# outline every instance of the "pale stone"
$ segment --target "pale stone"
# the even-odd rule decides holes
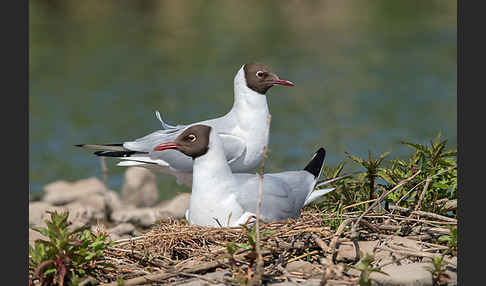
[[[53,206],[45,202],[40,201],[38,202],[30,202],[29,205],[29,224],[35,225],[39,225],[43,224],[43,218],[46,210],[50,207],[52,207]]]
[[[190,193],[182,193],[177,195],[171,200],[162,202],[156,207],[159,211],[162,215],[162,213],[166,213],[166,216],[176,218],[183,218],[185,217],[185,213],[189,206],[190,197]]]
[[[111,219],[116,223],[123,223],[127,222],[144,227],[148,227],[154,224],[157,220],[159,216],[156,210],[152,208],[139,208],[137,209],[120,210],[114,211],[111,215]]]
[[[29,205],[29,224],[39,226],[46,227],[45,220],[51,221],[51,215],[46,211],[55,211],[59,213],[69,211],[68,221],[72,223],[70,227],[72,229],[87,226],[90,222],[95,216],[95,211],[92,207],[83,205],[77,202],[76,202],[62,206],[54,206],[41,202],[34,202]]]
[[[397,265],[390,265],[384,266],[381,270],[388,274],[389,276],[380,273],[374,272],[369,275],[373,282],[373,285],[382,286],[394,286],[398,285],[405,286],[424,286],[433,285],[432,276],[430,272],[425,267],[432,267],[432,264],[426,263],[411,263],[413,264]]]
[[[270,282],[266,285],[279,286],[294,286],[298,285],[313,286],[317,286],[321,285],[321,279],[308,279],[300,283],[295,282],[291,281],[275,282]],[[340,285],[338,284],[332,284],[328,283],[325,285]],[[350,284],[344,284],[344,283],[341,285],[346,286]]]
[[[122,209],[124,206],[120,198],[118,193],[115,192],[110,190],[111,191],[106,192],[105,195],[105,211],[106,211],[109,216],[113,211]]]
[[[122,223],[120,224],[107,230],[108,233],[120,236],[133,233],[135,229],[135,227],[133,224],[127,223]]]
[[[221,286],[228,285],[225,283],[217,283],[218,280],[222,281],[225,277],[227,278],[231,278],[231,275],[232,276],[230,272],[226,270],[221,270],[213,272],[212,272],[201,275],[206,279],[208,279],[213,281],[216,283],[210,283],[206,280],[201,279],[197,278],[191,279],[183,283],[177,285],[184,286],[191,286],[208,285]]]
[[[40,233],[36,231],[29,228],[29,244],[33,246],[34,246],[35,240],[40,239],[47,240],[47,238]]]
[[[359,252],[362,252],[363,257],[367,253],[371,255],[375,255],[373,249],[378,245],[379,241],[358,241],[359,250],[358,253],[354,245],[352,242],[345,242],[337,244],[337,252],[336,261],[341,262],[345,261],[343,262],[358,260],[359,256]]]
[[[358,241],[359,250],[363,256],[367,254],[374,256],[374,264],[378,266],[390,263],[398,259],[402,259],[405,255],[384,250],[375,249],[381,241],[376,240],[374,241]],[[354,261],[358,258],[356,249],[352,242],[344,242],[338,244],[337,249],[338,252],[336,257],[336,261],[341,262],[347,262]],[[412,251],[420,251],[420,247],[417,241],[398,236],[390,236],[389,238],[382,242],[383,244],[386,240],[386,245],[393,245],[409,249]],[[406,263],[411,260],[406,259],[401,261]]]
[[[49,203],[53,205],[64,205],[75,201],[81,199],[97,194],[101,195],[105,192],[106,188],[104,184],[101,181],[94,177],[90,178],[84,179],[71,183],[64,181],[58,181],[48,184],[44,188],[44,194],[43,201]]]
[[[126,170],[124,178],[124,184],[122,188],[121,195],[122,200],[124,203],[136,205],[134,206],[138,207],[150,207],[155,205],[158,199],[159,195],[155,175],[149,170],[145,168],[141,167],[131,167]]]
[[[93,211],[93,218],[99,220],[104,220],[105,216],[105,198],[104,194],[94,194],[89,196],[85,196],[76,200],[76,204],[77,203],[86,207],[91,207]]]
[[[321,273],[320,272],[319,268],[315,267],[312,263],[304,261],[296,260],[298,261],[294,261],[287,264],[286,269],[289,272],[297,272],[306,274],[310,275],[315,274]]]

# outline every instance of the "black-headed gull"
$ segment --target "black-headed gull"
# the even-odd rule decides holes
[[[157,110],[156,115],[162,124],[162,129],[135,140],[118,144],[107,144],[101,145],[85,144],[75,145],[81,147],[103,150],[94,153],[100,156],[115,157],[124,160],[117,165],[122,166],[141,166],[154,169],[161,172],[175,175],[179,184],[191,186],[192,176],[192,159],[180,152],[173,150],[161,151],[153,151],[154,147],[162,143],[174,140],[186,127],[198,124],[203,124],[213,127],[222,140],[225,157],[230,167],[233,172],[246,172],[252,170],[261,162],[264,147],[268,142],[267,129],[267,119],[269,115],[269,110],[267,104],[266,93],[273,85],[294,86],[292,82],[281,79],[266,66],[260,63],[247,63],[241,67],[234,79],[234,104],[230,111],[224,116],[191,124],[173,126],[165,123]]]
[[[155,151],[174,149],[194,159],[192,191],[189,208],[185,215],[191,225],[214,226],[237,226],[245,223],[255,217],[260,184],[260,174],[232,173],[225,156],[222,141],[214,128],[204,125],[194,125],[187,128],[171,142],[165,142],[155,147]],[[303,170],[264,174],[262,184],[261,219],[267,222],[280,221],[299,216],[302,208],[335,188],[320,189],[313,191],[316,186],[318,178],[321,172],[325,156],[325,150],[321,147],[314,155],[311,160]],[[334,180],[325,181],[321,185]]]

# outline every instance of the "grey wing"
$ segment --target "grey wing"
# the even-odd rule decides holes
[[[264,175],[262,190],[261,217],[262,219],[268,221],[279,221],[298,216],[300,209],[295,207],[295,200],[292,195],[289,187],[285,182],[274,177]],[[260,180],[258,175],[244,174],[234,174],[238,184],[238,187],[237,201],[246,212],[256,213]]]
[[[151,161],[156,162],[160,165],[167,165],[174,169],[181,171],[192,171],[192,158],[176,150],[153,151],[154,148],[162,143],[174,141],[179,134],[181,134],[186,127],[186,125],[169,126],[168,124],[162,127],[170,127],[170,128],[153,132],[143,137],[137,139],[133,141],[125,142],[122,146],[130,150],[148,153],[144,161]],[[119,159],[134,160],[133,156]]]
[[[316,181],[312,174],[303,170],[298,171],[289,171],[277,173],[266,174],[266,176],[273,177],[278,179],[284,181],[286,185],[290,188],[292,195],[295,199],[296,205],[303,206],[306,199],[310,194],[313,191]]]
[[[227,114],[227,115],[214,119],[203,121],[197,124],[204,124],[210,126],[216,130],[222,141],[226,157],[228,164],[232,163],[243,156],[244,156],[246,149],[247,144],[244,139],[233,134],[232,133],[238,123],[231,114]]]
[[[153,151],[154,148],[162,143],[174,141],[179,134],[180,134],[188,127],[195,124],[205,124],[211,126],[217,130],[221,128],[216,127],[220,125],[221,119],[214,119],[188,125],[177,125],[175,126],[169,125],[162,120],[159,113],[157,111],[156,116],[161,122],[164,129],[156,131],[134,141],[126,142],[122,146],[132,151],[148,152],[148,158],[143,158],[144,162],[149,160],[160,165],[168,165],[172,169],[184,172],[192,172],[193,161],[191,157],[187,156],[176,150]],[[224,127],[222,132],[218,132],[222,140],[228,164],[243,156],[246,149],[246,145],[244,140],[238,137],[223,131]],[[120,159],[130,160],[130,157]]]
[[[243,156],[246,150],[246,146],[245,141],[241,138],[240,137],[229,134],[223,133],[218,133],[218,134],[222,141],[225,154],[225,155],[229,165],[230,164]]]

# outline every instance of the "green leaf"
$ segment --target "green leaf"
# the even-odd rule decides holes
[[[440,242],[446,242],[451,241],[451,237],[447,235],[443,235],[439,237],[438,240]]]
[[[448,150],[450,151],[446,151],[442,153],[442,157],[457,156],[457,150]]]
[[[401,140],[400,144],[406,145],[411,147],[417,150],[423,151],[426,148],[423,145],[419,144],[415,144],[410,142],[402,141]]]
[[[247,249],[251,249],[251,246],[247,244],[243,243],[236,243],[236,245],[240,248],[247,250]]]
[[[96,241],[90,244],[89,247],[91,248],[95,248],[104,244],[104,241],[100,240],[101,241]]]
[[[261,236],[263,237],[267,235],[272,235],[276,233],[276,231],[272,230],[265,230],[261,232]]]
[[[55,268],[51,268],[47,270],[44,272],[45,277],[46,276],[52,273],[56,273],[57,271],[57,269]]]
[[[344,161],[340,163],[339,163],[336,169],[332,175],[333,175],[332,178],[337,178],[335,177],[339,176],[340,173],[343,169],[344,165]]]
[[[451,187],[447,184],[441,183],[438,182],[433,184],[433,188],[444,189],[442,190],[447,190]]]
[[[377,165],[382,162],[382,160],[386,158],[386,157],[392,152],[388,151],[380,155],[377,162],[378,162]]]
[[[50,237],[50,233],[48,229],[43,227],[31,226],[30,227],[31,229],[38,232],[47,237]]]
[[[351,154],[347,152],[344,153],[352,160],[359,164],[363,165],[363,164],[367,162],[361,158],[358,157]]]
[[[378,170],[377,175],[380,177],[384,180],[389,184],[392,185],[396,185],[397,183],[396,181],[391,178],[387,173],[386,175],[386,171],[383,169],[379,171]]]

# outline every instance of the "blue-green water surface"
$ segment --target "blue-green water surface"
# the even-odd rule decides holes
[[[269,172],[303,168],[318,147],[323,146],[327,149],[326,164],[334,166],[345,158],[345,151],[365,157],[369,149],[377,154],[392,150],[392,157],[407,156],[412,150],[397,143],[402,140],[425,143],[440,132],[448,139],[450,148],[455,148],[457,140],[456,113],[456,0],[424,1],[159,1],[48,1],[30,0],[29,147],[29,192],[40,192],[45,184],[57,180],[73,181],[92,176],[102,178],[99,158],[72,145],[82,143],[115,143],[140,137],[161,127],[153,112],[158,109],[170,124],[183,124],[223,115],[231,108],[233,101],[233,77],[243,63],[257,60],[267,64],[281,77],[295,82],[295,87],[273,87],[267,94],[272,117],[268,158],[265,162],[265,170]],[[190,190],[176,185],[174,177],[158,175],[161,199],[168,198],[177,192]],[[110,188],[118,190],[122,184],[124,168],[115,166],[117,160],[107,160]],[[345,170],[354,170],[358,167],[348,160]]]

